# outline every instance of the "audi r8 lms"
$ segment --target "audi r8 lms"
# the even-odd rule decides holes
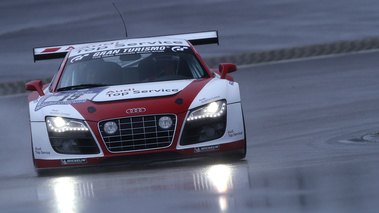
[[[210,69],[196,51],[193,45],[214,43],[218,43],[218,31],[119,40],[61,46],[34,48],[34,60],[41,60],[55,58],[63,58],[60,68],[49,84],[43,85],[39,79],[26,84],[26,89],[32,91],[28,97],[33,159],[36,170],[47,168],[99,165],[118,162],[119,163],[137,160],[172,159],[180,158],[218,155],[227,157],[244,158],[246,154],[246,141],[243,114],[238,83],[228,74],[237,70],[235,64],[221,63],[218,69]]]

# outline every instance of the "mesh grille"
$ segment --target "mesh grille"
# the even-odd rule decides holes
[[[99,129],[104,142],[109,151],[114,152],[120,152],[135,151],[153,149],[169,147],[172,142],[176,124],[176,115],[153,115],[151,116],[131,117],[125,118],[115,119],[104,121],[99,122]],[[116,122],[118,129],[114,134],[110,135],[104,132],[104,123],[111,121]],[[173,125],[167,129],[163,129],[158,126],[159,119],[164,116],[171,117]]]

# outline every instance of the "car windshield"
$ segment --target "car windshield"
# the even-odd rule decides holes
[[[79,89],[101,86],[140,83],[146,82],[163,81],[186,79],[194,79],[205,78],[210,77],[189,47],[168,47],[163,47],[155,48],[156,51],[133,52],[127,49],[118,49],[79,55],[69,58],[58,84],[57,90],[60,91],[64,90]],[[154,48],[143,47],[134,49],[150,50]]]

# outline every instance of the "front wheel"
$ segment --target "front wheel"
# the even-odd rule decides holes
[[[244,144],[243,153],[240,154],[240,158],[238,159],[242,159],[246,157],[247,151],[247,143],[246,130],[245,126],[244,113],[241,105],[242,117],[243,122],[244,134]]]
[[[34,153],[33,144],[32,140],[31,142],[31,146],[32,156],[33,165],[35,170],[37,169],[36,164]]]
[[[233,153],[235,154],[230,155],[230,159],[236,160],[240,160],[245,158],[247,153],[247,143],[246,130],[245,125],[244,114],[242,109],[242,105],[241,107],[242,115],[243,124],[244,134],[244,146],[242,151],[238,153]]]

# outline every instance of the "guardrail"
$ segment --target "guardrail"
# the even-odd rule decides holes
[[[244,65],[264,63],[284,60],[304,58],[320,56],[328,55],[332,55],[355,52],[374,49],[379,49],[379,36],[374,38],[370,38],[348,41],[335,42],[331,43],[289,48],[278,49],[258,52],[245,53],[219,57],[209,58],[205,59],[209,67],[215,67],[221,62],[234,63],[238,65]]]
[[[336,42],[324,44],[313,45],[298,47],[278,49],[265,51],[245,53],[229,55],[218,57],[210,57],[204,59],[209,67],[217,67],[219,63],[223,62],[234,63],[238,65],[244,65],[264,63],[293,59],[305,58],[328,55],[332,55],[355,52],[374,49],[379,49],[379,37],[373,37],[375,38],[370,38],[347,41]],[[25,89],[25,85],[29,80],[21,81],[0,83],[0,96],[22,93],[28,92]],[[51,77],[50,78],[42,79],[43,83],[47,83],[51,81]]]

